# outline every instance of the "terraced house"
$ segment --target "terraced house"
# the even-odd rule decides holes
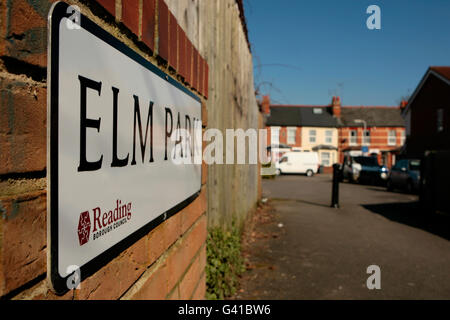
[[[380,163],[390,167],[395,163],[395,158],[400,152],[405,140],[405,124],[401,114],[401,107],[371,106],[342,106],[340,97],[333,97],[330,105],[271,105],[269,97],[265,96],[261,104],[262,110],[266,117],[266,126],[268,130],[268,145],[274,145],[281,144],[286,145],[295,150],[306,152],[318,152],[320,164],[323,166],[324,172],[331,172],[331,166],[335,163],[342,163],[346,153],[353,156],[362,155],[370,155],[377,156]]]

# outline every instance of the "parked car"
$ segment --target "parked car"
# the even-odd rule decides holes
[[[344,158],[344,162],[342,168],[342,179],[352,182],[367,182],[375,184],[383,183],[387,180],[389,171],[388,171],[387,167],[380,165],[377,158],[372,156],[369,157],[365,156],[354,156],[354,157],[346,155]]]
[[[319,164],[319,158],[317,152],[288,152],[282,155],[280,160],[277,164],[277,174],[291,173],[304,174],[310,177],[318,172]]]
[[[420,183],[420,160],[416,159],[402,159],[397,162],[391,170],[387,182],[387,188],[390,192],[395,189],[400,189],[405,190],[410,193],[419,191]]]

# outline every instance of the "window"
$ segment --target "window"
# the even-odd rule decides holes
[[[313,111],[314,114],[323,114],[323,109],[321,108],[314,108]]]
[[[371,141],[370,132],[369,130],[366,130],[364,134],[364,143],[362,144],[366,145],[370,145]]]
[[[279,145],[279,138],[280,128],[278,127],[271,127],[271,145]]]
[[[330,166],[330,152],[322,152],[321,155],[321,165],[325,166],[326,167]]]
[[[350,138],[349,145],[357,145],[357,131],[355,130],[351,130],[350,133]]]
[[[316,143],[316,130],[309,130],[309,142],[312,143]]]
[[[288,127],[287,130],[288,131],[287,142],[289,144],[296,144],[296,127]]]
[[[444,129],[444,110],[441,108],[437,110],[437,132],[442,132]]]
[[[389,130],[388,135],[388,145],[391,146],[395,146],[397,141],[396,131],[394,130]]]
[[[331,144],[332,142],[332,137],[333,133],[332,130],[326,130],[325,135],[325,143],[327,143]]]

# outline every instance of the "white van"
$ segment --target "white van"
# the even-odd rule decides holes
[[[289,173],[293,173],[306,174],[309,178],[318,172],[319,164],[319,158],[317,152],[286,152],[277,164],[277,174]]]

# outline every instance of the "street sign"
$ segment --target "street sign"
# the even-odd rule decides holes
[[[83,280],[138,239],[192,201],[198,196],[201,186],[201,162],[197,158],[201,151],[201,103],[198,97],[83,15],[72,21],[73,11],[69,5],[60,2],[53,6],[49,14],[49,59],[48,78],[49,82],[48,127],[48,211],[50,259],[49,272],[54,289],[59,292],[69,289],[68,280],[77,270]]]
[[[368,146],[362,146],[362,153],[364,154],[369,152],[369,150]]]

